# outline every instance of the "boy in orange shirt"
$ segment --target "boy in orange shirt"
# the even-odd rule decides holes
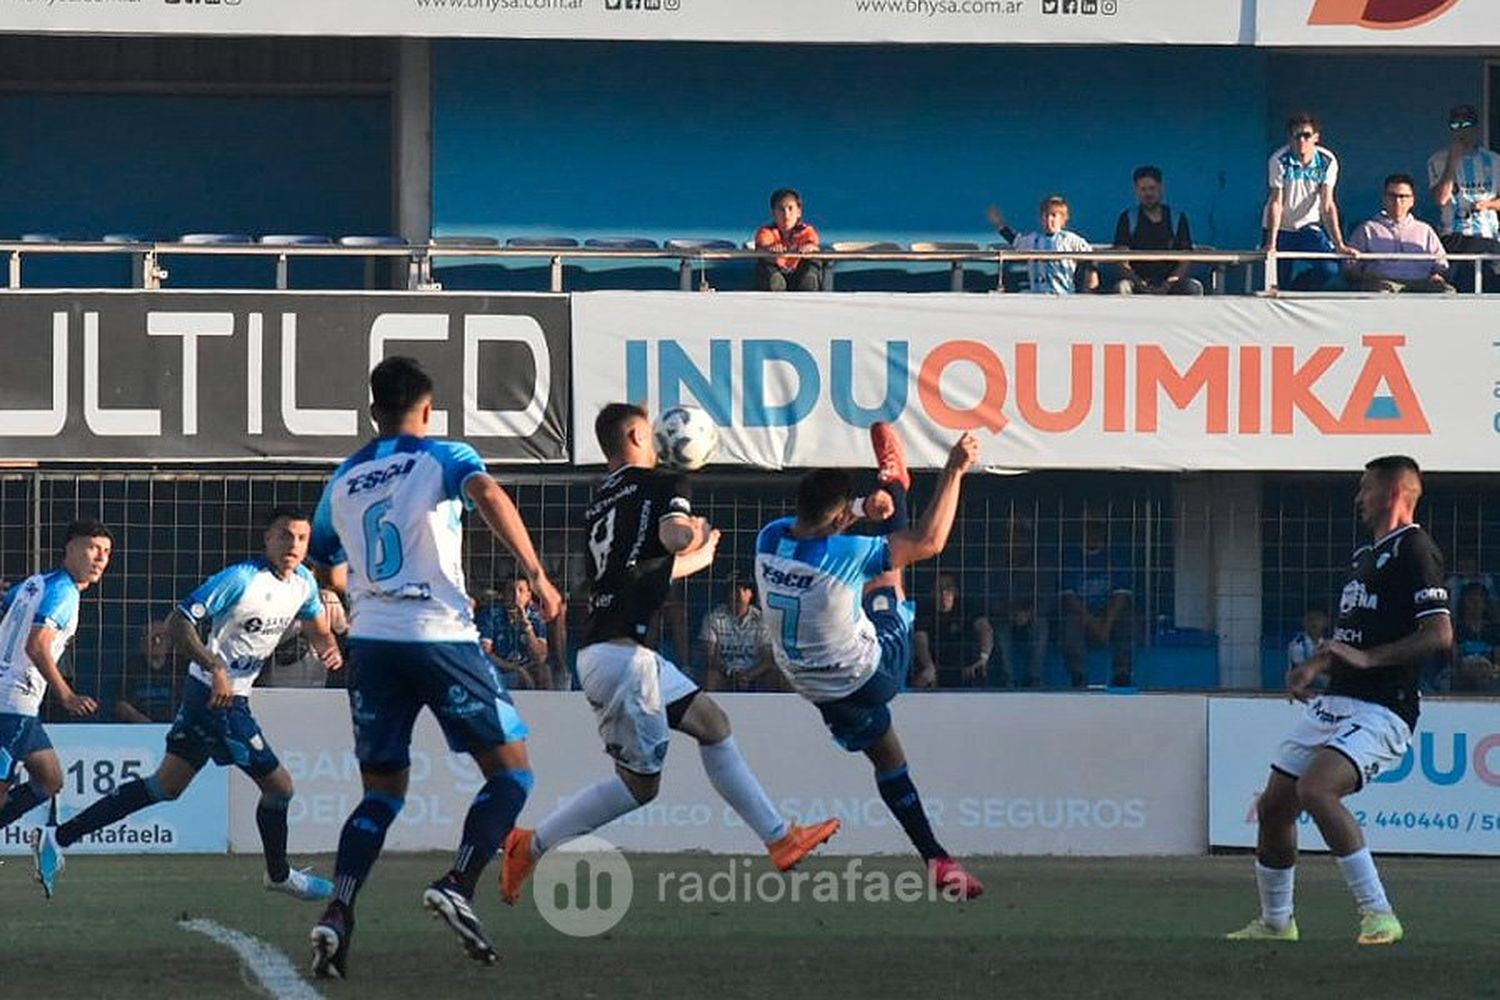
[[[772,193],[770,200],[772,221],[760,227],[755,234],[754,243],[757,250],[779,254],[817,252],[820,248],[820,240],[816,229],[802,218],[803,208],[801,195],[795,189],[781,188]],[[821,291],[821,262],[795,257],[779,256],[773,259],[756,260],[755,290],[760,291]]]

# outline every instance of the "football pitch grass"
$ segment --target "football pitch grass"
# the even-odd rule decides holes
[[[453,936],[419,907],[420,890],[447,864],[446,855],[384,856],[361,897],[348,981],[310,983],[326,998],[524,998],[743,998],[1052,997],[1251,998],[1500,997],[1494,955],[1500,931],[1500,866],[1485,860],[1381,859],[1382,870],[1408,935],[1395,947],[1357,948],[1351,900],[1328,857],[1308,856],[1297,873],[1300,944],[1220,941],[1257,912],[1250,858],[1243,856],[1191,859],[984,859],[971,866],[987,884],[987,896],[973,902],[780,902],[685,903],[659,886],[730,871],[763,874],[768,864],[703,855],[631,855],[634,901],[619,925],[598,938],[568,938],[546,923],[528,894],[515,909],[501,904],[489,870],[476,905],[502,956],[497,967],[470,964]],[[60,877],[57,899],[46,901],[30,876],[30,859],[11,857],[0,868],[0,997],[221,998],[267,996],[229,948],[178,926],[184,919],[208,919],[279,948],[306,977],[308,931],[321,907],[264,891],[258,858],[212,856],[121,858],[75,856]],[[913,860],[867,857],[862,872],[915,871]],[[848,858],[816,858],[803,866],[810,875],[845,872]],[[309,859],[325,875],[332,858]]]

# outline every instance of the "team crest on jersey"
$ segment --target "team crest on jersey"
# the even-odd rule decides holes
[[[201,603],[193,603],[189,609],[193,618],[200,619],[206,615],[207,611],[206,606]]]
[[[1340,600],[1340,615],[1346,615],[1357,609],[1372,610],[1378,610],[1378,595],[1370,593],[1362,581],[1355,580],[1350,582],[1344,587]]]
[[[265,750],[265,743],[261,735],[257,733],[250,738],[249,745],[255,751],[259,752]]]

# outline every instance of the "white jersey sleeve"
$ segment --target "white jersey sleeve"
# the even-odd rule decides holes
[[[27,643],[33,629],[44,628],[54,631],[50,652],[55,662],[61,657],[77,629],[80,604],[80,590],[66,570],[58,569],[45,574],[38,574],[16,584],[0,600],[3,615],[0,619],[0,713],[37,715],[48,685],[27,651]]]

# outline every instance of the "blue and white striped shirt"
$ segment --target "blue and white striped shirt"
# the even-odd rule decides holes
[[[1500,217],[1494,209],[1475,211],[1476,203],[1497,198],[1497,184],[1500,180],[1500,154],[1481,148],[1463,157],[1454,169],[1455,187],[1452,200],[1441,207],[1441,233],[1500,239]],[[1433,154],[1428,163],[1429,186],[1436,186],[1447,166],[1447,149]]]

